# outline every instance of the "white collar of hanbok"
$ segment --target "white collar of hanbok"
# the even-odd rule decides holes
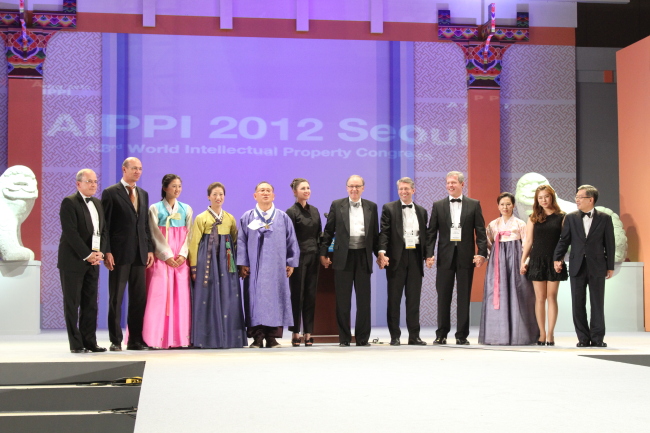
[[[259,206],[260,205],[256,205],[256,207],[257,211],[265,217],[267,218],[274,214],[275,208],[274,204],[273,202],[271,208],[266,211],[262,211]]]
[[[173,207],[172,207],[166,199],[162,199],[163,203],[166,209],[169,213],[170,214],[172,214],[178,211],[178,200],[176,200]]]

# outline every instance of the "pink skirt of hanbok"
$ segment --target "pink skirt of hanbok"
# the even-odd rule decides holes
[[[191,324],[190,269],[187,261],[177,268],[173,268],[155,257],[154,263],[146,272],[147,300],[143,325],[143,338],[146,344],[155,348],[185,347],[190,345]],[[168,243],[176,257],[177,256],[188,234],[187,227],[170,227],[168,237]],[[158,227],[164,236],[166,232],[166,227]]]

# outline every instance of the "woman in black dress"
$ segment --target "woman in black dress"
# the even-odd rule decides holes
[[[540,336],[537,344],[554,346],[554,330],[558,315],[557,295],[560,281],[566,281],[568,277],[566,266],[563,262],[561,273],[556,272],[554,268],[553,255],[561,233],[564,215],[557,202],[555,190],[550,185],[541,185],[536,189],[533,210],[528,220],[526,228],[526,238],[523,249],[520,272],[527,275],[528,280],[532,281],[536,297],[535,312],[540,332]],[[546,329],[546,305],[548,301],[548,333]]]
[[[302,320],[305,346],[313,346],[311,335],[313,331],[315,305],[319,268],[319,237],[322,230],[322,226],[319,212],[317,208],[307,203],[311,193],[309,182],[302,178],[296,178],[290,184],[297,202],[285,212],[293,222],[300,249],[300,261],[290,278],[291,299],[294,322],[294,326],[288,328],[292,333],[292,346],[299,346],[301,341],[300,335],[301,315]]]

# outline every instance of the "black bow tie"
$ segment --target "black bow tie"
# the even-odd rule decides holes
[[[407,205],[402,205],[402,209],[407,208],[411,208],[414,206],[411,204]]]
[[[84,198],[86,203],[91,202],[92,199],[90,198]]]
[[[355,208],[360,206],[361,204],[360,200],[359,202],[351,202],[351,206],[355,207]]]
[[[584,218],[586,216],[590,218],[592,217],[591,212],[586,212],[586,213],[581,211],[581,217]]]
[[[461,199],[459,198],[455,198],[457,199],[450,199],[451,204],[452,203],[456,202],[461,203]]]

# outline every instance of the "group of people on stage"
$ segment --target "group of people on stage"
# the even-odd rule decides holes
[[[107,351],[96,342],[99,265],[102,261],[109,270],[109,304],[108,325],[111,351],[121,351],[124,340],[128,350],[181,347],[222,348],[252,347],[276,347],[286,325],[292,333],[291,346],[312,346],[317,283],[320,266],[333,267],[335,276],[336,311],[340,346],[348,347],[353,340],[350,323],[352,290],[356,297],[355,345],[368,347],[371,329],[371,275],[373,271],[373,254],[380,269],[386,269],[388,294],[387,321],[393,347],[401,344],[400,301],[405,296],[408,345],[427,345],[420,337],[420,302],[424,269],[437,263],[438,327],[434,344],[446,344],[451,327],[451,304],[455,284],[457,296],[456,344],[468,345],[470,296],[474,269],[488,262],[479,337],[479,344],[504,345],[554,345],[554,328],[558,313],[557,296],[559,282],[568,278],[563,258],[569,247],[573,313],[579,347],[604,346],[604,281],[614,273],[614,235],[611,217],[594,209],[599,193],[592,185],[580,186],[576,199],[579,211],[566,215],[560,211],[553,188],[545,184],[536,189],[534,209],[527,222],[512,216],[516,198],[506,191],[496,198],[501,216],[485,226],[480,203],[463,195],[464,175],[454,170],[446,175],[447,196],[432,205],[430,217],[425,208],[413,202],[415,184],[408,176],[397,181],[398,200],[383,205],[380,219],[376,203],[361,198],[366,184],[361,176],[353,175],[346,180],[347,197],[332,202],[324,229],[318,209],[308,203],[311,193],[309,181],[298,177],[290,183],[296,202],[285,213],[274,206],[274,186],[260,181],[253,194],[257,204],[238,221],[223,209],[227,187],[216,181],[207,187],[208,208],[193,219],[193,208],[179,201],[183,180],[173,173],[162,177],[161,200],[150,206],[147,192],[136,185],[142,173],[142,163],[132,156],[123,162],[121,181],[103,191],[101,200],[94,197],[98,187],[97,176],[90,168],[79,171],[76,178],[78,192],[62,200],[60,215],[62,230],[58,259],[70,349],[74,353]],[[128,284],[127,335],[122,334],[121,321],[123,297]],[[591,323],[586,323],[586,285],[590,285]]]

